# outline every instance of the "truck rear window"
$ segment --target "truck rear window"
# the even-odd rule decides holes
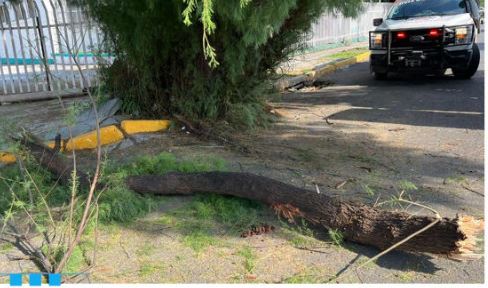
[[[392,8],[387,18],[394,20],[406,19],[414,17],[434,16],[453,15],[458,14],[467,13],[466,5],[465,0],[408,0],[404,1],[401,1],[395,4]]]

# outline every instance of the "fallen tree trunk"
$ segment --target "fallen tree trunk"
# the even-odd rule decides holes
[[[414,216],[407,213],[386,211],[351,201],[340,201],[326,195],[292,186],[269,178],[246,173],[207,172],[209,173],[171,173],[161,176],[129,176],[126,180],[128,187],[138,193],[160,195],[191,195],[197,193],[212,193],[235,196],[261,202],[269,205],[277,212],[290,219],[300,217],[329,229],[338,229],[347,240],[376,247],[380,249],[385,249],[399,242],[433,222],[437,218],[424,216]],[[399,250],[445,254],[454,259],[463,260],[475,257],[477,235],[481,233],[484,227],[483,220],[477,220],[472,217],[465,216],[452,219],[444,218],[432,227],[399,246]],[[71,174],[73,170],[73,163],[54,150],[24,138],[20,143],[29,149],[40,165],[48,169],[62,183],[67,184],[71,183]],[[78,170],[79,183],[80,187],[89,187],[89,178],[87,174]]]
[[[246,173],[208,172],[210,173],[171,173],[161,176],[134,176],[126,178],[126,182],[130,189],[142,194],[169,195],[190,195],[196,193],[213,193],[234,196],[254,200],[270,205],[278,212],[288,217],[301,217],[315,224],[319,224],[329,229],[338,229],[347,240],[376,247],[380,249],[386,249],[433,222],[437,218],[422,216],[414,216],[407,213],[385,211],[362,204],[348,201],[340,201],[325,195],[299,188],[268,178]],[[398,247],[399,250],[447,254],[456,259],[465,259],[473,256],[476,245],[476,235],[483,230],[483,220],[477,221],[471,217],[458,217],[454,219],[444,218],[437,224]]]
[[[36,139],[30,139],[27,137],[23,137],[19,143],[29,150],[31,154],[38,163],[52,173],[61,184],[70,185],[72,181],[72,173],[74,169],[74,165],[73,161],[68,159],[59,153],[55,149],[51,149],[42,144]],[[79,187],[88,188],[90,184],[89,176],[78,168],[76,173]]]

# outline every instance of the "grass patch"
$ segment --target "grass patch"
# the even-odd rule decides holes
[[[394,275],[400,280],[400,281],[406,283],[410,283],[414,281],[414,276],[415,276],[414,272],[410,271],[406,272]]]
[[[374,197],[376,193],[375,189],[373,188],[368,184],[361,184],[362,189],[364,193],[368,195],[370,197]]]
[[[444,184],[457,184],[464,185],[468,184],[467,178],[463,176],[459,175],[453,175],[455,176],[450,176],[446,178],[445,177]]]
[[[140,257],[146,257],[150,256],[154,253],[155,249],[156,248],[152,245],[146,243],[144,244],[136,250],[136,255]]]
[[[407,180],[400,180],[398,184],[398,189],[406,192],[417,191],[418,189],[418,188],[414,183]]]
[[[63,270],[63,273],[79,273],[87,264],[87,262],[81,245],[77,245],[74,249],[72,254]],[[43,246],[41,249],[45,255],[48,255],[51,263],[59,263],[61,260],[66,250],[66,247],[56,247],[56,251],[52,251],[49,254],[47,246]]]
[[[329,229],[328,232],[328,234],[330,238],[335,245],[340,246],[343,244],[344,240],[344,235],[337,229]]]
[[[294,224],[294,225],[286,223],[282,221],[281,223],[282,229],[280,229],[280,232],[284,238],[288,240],[294,247],[301,248],[305,248],[318,245],[320,241],[314,238],[314,232],[308,227],[306,222],[302,218],[302,222],[299,224]]]
[[[308,268],[304,271],[296,274],[283,280],[282,283],[289,284],[313,284],[324,283],[326,280],[324,276],[321,276],[322,273],[316,268]]]
[[[251,273],[254,271],[256,264],[256,256],[252,248],[247,246],[239,250],[237,254],[243,258],[243,261],[244,267],[247,273]]]
[[[234,234],[258,224],[264,209],[262,204],[254,201],[232,197],[209,194],[210,195],[200,195],[196,196],[195,200],[191,203],[187,209],[193,211],[193,216],[202,220],[213,220],[224,226],[228,232]]]
[[[174,171],[179,172],[189,172],[220,171],[225,170],[225,162],[220,159],[204,157],[190,161],[178,161],[174,155],[169,153],[162,153],[155,156],[147,156],[139,158],[130,164],[121,166],[114,163],[104,163],[100,182],[107,187],[99,199],[99,218],[102,223],[119,222],[126,223],[143,216],[155,208],[159,202],[164,201],[165,197],[142,196],[128,189],[124,181],[127,176],[131,175],[154,174],[159,175]],[[39,208],[30,210],[45,211],[43,200],[44,198],[50,207],[58,207],[69,204],[71,194],[70,187],[58,185],[52,178],[51,174],[29,159],[25,159],[24,164],[29,172],[29,177],[20,173],[20,169],[16,166],[11,166],[0,169],[0,214],[3,214],[12,207],[13,200],[11,190],[15,191],[17,207]],[[42,223],[43,214],[39,212],[36,216],[36,221]],[[80,201],[85,197],[87,191],[79,191]],[[34,196],[34,204],[30,204],[30,194]],[[40,207],[31,207],[36,205]]]
[[[211,246],[216,245],[218,241],[217,238],[212,235],[208,232],[200,231],[194,231],[196,232],[191,232],[183,238],[183,244],[188,247],[189,247],[195,251],[195,252],[199,253],[206,249],[207,247]]]
[[[344,59],[354,57],[366,52],[368,52],[368,49],[366,48],[355,48],[353,49],[344,51],[333,54],[329,56],[327,56],[327,58],[338,59]]]
[[[128,176],[144,175],[147,174],[162,175],[171,172],[194,172],[221,171],[225,170],[225,162],[220,159],[206,157],[192,161],[178,161],[174,155],[169,153],[162,153],[156,156],[146,156],[139,158],[132,163],[124,166],[119,167],[109,164],[103,173],[104,177],[104,182],[108,184],[109,189],[104,193],[100,199],[100,220],[107,222],[113,221],[122,222],[128,222],[144,215],[151,211],[156,206],[158,202],[164,201],[164,197],[146,196],[139,195],[128,189],[123,180]]]
[[[297,148],[297,156],[302,160],[305,162],[311,162],[317,159],[317,155],[318,156],[316,152],[310,149],[301,149]]]
[[[221,241],[213,235],[219,234],[236,236],[243,231],[259,223],[258,219],[262,219],[264,210],[262,204],[253,201],[231,197],[210,194],[208,195],[198,195],[188,204],[183,207],[163,216],[160,221],[167,225],[174,226],[183,236],[183,244],[198,253],[210,246],[219,244]]]
[[[164,266],[160,264],[156,263],[143,263],[140,267],[138,275],[140,276],[138,277],[146,278],[156,273],[161,274],[162,270],[164,270]]]
[[[0,252],[8,252],[13,250],[14,248],[13,244],[9,243],[4,243],[0,245]]]

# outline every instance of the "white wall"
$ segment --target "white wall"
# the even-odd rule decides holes
[[[307,42],[309,46],[318,48],[328,44],[334,44],[346,42],[354,42],[367,40],[368,34],[374,27],[372,22],[374,18],[381,18],[385,16],[392,5],[391,3],[365,3],[363,11],[357,18],[346,18],[341,14],[325,13],[313,26],[312,32]]]

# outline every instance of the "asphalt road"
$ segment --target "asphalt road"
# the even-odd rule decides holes
[[[306,96],[291,95],[289,102],[325,107],[321,112],[325,115],[330,115],[327,119],[349,135],[366,134],[384,147],[394,147],[396,153],[392,162],[404,179],[413,179],[421,185],[436,187],[434,190],[413,196],[435,208],[445,216],[453,217],[458,213],[476,215],[483,218],[484,212],[484,29],[478,41],[481,52],[481,61],[479,70],[471,80],[456,80],[449,71],[445,76],[440,77],[416,75],[391,75],[387,81],[376,81],[369,72],[369,63],[353,65],[323,79],[333,84]],[[442,270],[443,282],[480,282],[484,279],[483,260],[459,264],[447,260],[437,259],[432,262]],[[403,259],[392,256],[390,263],[401,263]]]
[[[431,77],[419,75],[390,75],[387,81],[376,81],[369,72],[369,63],[363,63],[349,67],[326,78],[335,85],[321,91],[325,97],[320,100],[320,104],[335,105],[348,104],[348,109],[340,109],[334,113],[331,119],[355,123],[361,122],[369,124],[370,130],[381,125],[398,126],[399,133],[396,134],[396,141],[405,148],[421,151],[426,155],[450,158],[450,165],[422,165],[413,163],[411,169],[420,174],[441,177],[455,173],[467,174],[482,179],[484,175],[484,34],[484,29],[478,41],[481,52],[481,62],[477,73],[469,80],[454,79],[449,70],[444,77]],[[483,211],[483,201],[471,199],[469,207],[475,205],[478,211]],[[484,191],[482,185],[479,190]]]

